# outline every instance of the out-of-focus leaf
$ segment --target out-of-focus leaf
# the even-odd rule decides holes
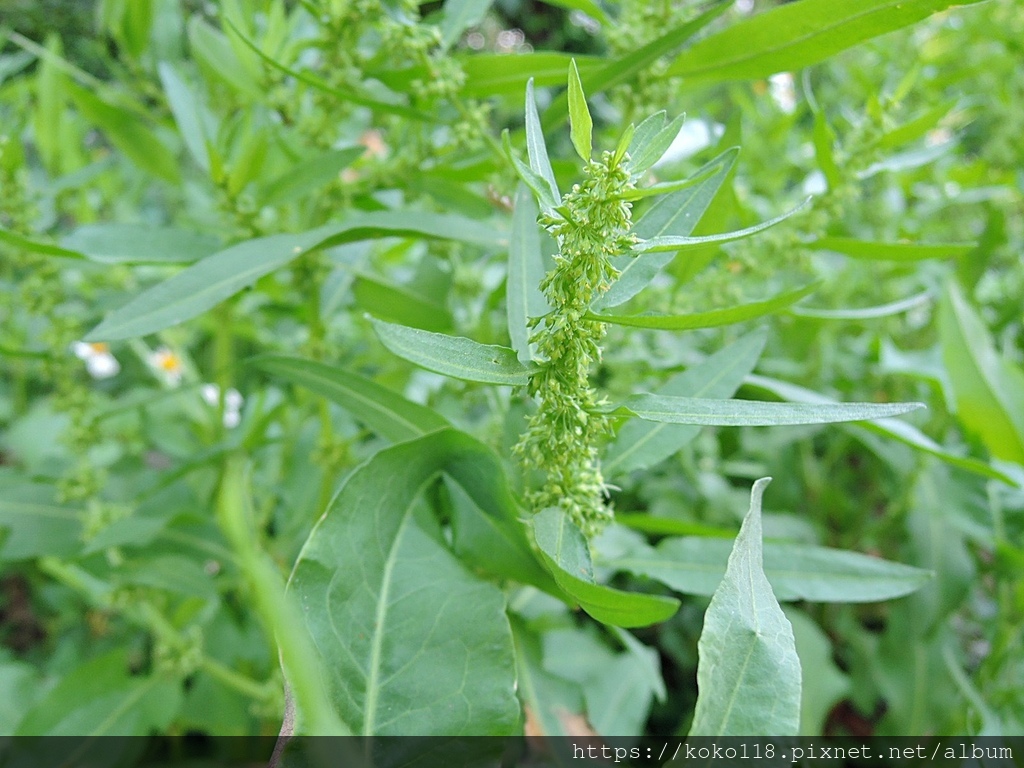
[[[191,90],[175,67],[167,62],[160,62],[158,69],[160,78],[172,113],[186,147],[199,167],[208,172],[210,168],[210,162],[208,144],[211,139],[212,118],[205,109],[196,93]]]
[[[792,736],[800,732],[801,670],[792,627],[778,603],[762,568],[761,498],[769,477],[756,482],[752,491],[750,509],[733,546],[722,582],[716,590],[704,618],[704,625],[698,645],[699,659],[697,673],[698,697],[689,736]]]
[[[959,258],[970,252],[976,245],[968,243],[926,244],[904,243],[879,243],[839,237],[828,237],[815,240],[805,244],[809,249],[830,251],[859,259],[904,262],[909,262],[937,258]]]
[[[882,305],[864,308],[836,309],[805,307],[793,307],[789,309],[789,314],[804,317],[835,320],[863,320],[887,317],[911,310],[928,302],[931,298],[931,292],[925,291],[909,297]]]
[[[264,202],[268,205],[275,205],[296,200],[338,178],[339,173],[363,154],[366,148],[359,146],[325,151],[297,164],[282,174],[268,181],[262,186],[261,195]]]
[[[195,262],[216,252],[220,246],[219,240],[210,235],[175,228],[144,225],[114,224],[89,224],[77,228],[61,241],[64,246],[81,253],[88,259],[102,263],[147,264],[181,264]]]
[[[483,20],[494,0],[446,0],[439,26],[441,34],[440,49],[445,52],[457,41],[464,31],[478,24]]]
[[[353,296],[359,308],[368,313],[399,324],[436,332],[448,331],[452,326],[452,318],[446,307],[414,292],[403,286],[397,286],[371,275],[359,274],[352,285]]]

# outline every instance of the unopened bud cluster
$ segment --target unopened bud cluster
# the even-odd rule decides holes
[[[608,417],[598,409],[602,403],[589,383],[589,368],[601,358],[600,342],[605,333],[604,324],[585,318],[592,303],[607,291],[618,273],[610,260],[627,252],[636,240],[630,233],[631,209],[622,197],[632,186],[629,173],[613,153],[604,152],[600,161],[588,161],[585,180],[574,187],[557,210],[541,216],[541,222],[559,244],[554,266],[540,285],[553,311],[533,321],[535,343],[541,360],[538,371],[530,378],[529,391],[539,405],[516,449],[526,469],[540,470],[545,477],[542,486],[526,495],[534,510],[558,506],[588,535],[598,534],[613,514],[605,499],[605,486],[597,454],[598,441],[609,431]]]

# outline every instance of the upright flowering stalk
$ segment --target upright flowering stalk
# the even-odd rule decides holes
[[[585,163],[585,180],[572,188],[559,205],[541,216],[540,223],[553,235],[559,247],[554,267],[540,284],[552,310],[547,316],[530,320],[539,360],[537,372],[531,376],[528,389],[539,405],[516,449],[525,468],[540,471],[545,478],[540,488],[527,493],[527,500],[535,510],[558,506],[589,536],[598,533],[613,515],[605,500],[605,487],[598,457],[598,442],[610,429],[608,417],[597,409],[603,403],[589,383],[589,368],[601,358],[600,342],[605,333],[604,324],[586,318],[591,304],[606,292],[618,274],[610,259],[627,253],[636,240],[630,232],[631,206],[627,199],[634,186],[625,164],[627,157],[623,145],[615,152],[603,152],[599,161],[590,157],[590,126],[586,123],[584,135],[577,128],[585,121],[577,113],[573,115],[573,140]],[[570,75],[570,94],[578,83]]]

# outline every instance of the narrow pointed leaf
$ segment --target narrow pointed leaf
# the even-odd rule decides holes
[[[925,407],[923,403],[839,403],[823,405],[735,400],[719,400],[644,394],[630,396],[618,409],[608,408],[613,412],[620,410],[649,421],[712,426],[755,426],[819,424],[876,419],[898,415]]]
[[[535,514],[531,521],[536,543],[547,566],[558,585],[569,595],[591,616],[601,622],[621,627],[641,627],[665,621],[675,613],[679,606],[679,600],[662,596],[627,592],[595,583],[587,544],[578,528],[569,521],[561,509],[549,508]]]
[[[766,334],[760,331],[749,334],[671,379],[656,392],[662,395],[707,398],[730,398],[754,367],[764,346]],[[700,426],[659,423],[631,418],[618,432],[602,461],[602,471],[609,477],[650,466],[672,455],[693,439],[700,431]]]
[[[366,148],[360,146],[328,150],[295,165],[279,176],[268,181],[261,190],[262,201],[268,205],[274,205],[294,201],[338,178],[340,172],[363,154]]]
[[[505,130],[502,135],[503,149],[520,179],[533,193],[542,206],[547,210],[555,208],[559,203],[553,193],[552,187],[548,181],[518,157],[512,147],[509,131]]]
[[[811,293],[817,288],[817,283],[794,290],[785,292],[765,300],[712,311],[673,316],[669,315],[618,315],[588,314],[588,319],[603,322],[626,326],[663,330],[684,330],[715,327],[733,324],[773,314],[790,306]]]
[[[993,340],[979,315],[970,306],[955,283],[949,281],[939,307],[939,330],[944,362],[952,384],[958,416],[966,429],[979,437],[993,457],[1024,464],[1024,372],[997,353]]]
[[[794,736],[800,731],[801,670],[792,627],[778,603],[762,568],[761,498],[769,477],[755,482],[751,496],[751,506],[732,549],[724,577],[707,610],[698,647],[698,697],[689,736]]]
[[[450,426],[446,420],[431,409],[413,402],[365,377],[338,367],[300,358],[277,355],[265,355],[250,360],[251,364],[268,373],[312,390],[344,408],[355,418],[386,438],[398,442],[416,438],[433,431]]]
[[[636,154],[631,156],[629,168],[634,177],[640,177],[663,156],[678,136],[685,120],[685,114],[680,114],[660,130],[645,143],[636,147]]]
[[[206,122],[210,117],[203,114],[201,102],[196,94],[191,90],[175,67],[170,63],[161,61],[158,66],[159,76],[173,116],[186,147],[198,166],[207,173],[210,169],[209,153],[207,145],[211,139]]]
[[[445,335],[371,319],[380,340],[391,352],[425,369],[467,381],[515,386],[525,386],[529,381],[530,370],[519,361],[514,350],[496,345],[484,345],[466,338]]]
[[[175,228],[125,224],[89,224],[77,228],[61,241],[63,246],[78,251],[91,261],[115,264],[181,264],[192,263],[211,255],[220,249],[220,240],[210,235]]]
[[[931,291],[925,291],[915,295],[879,306],[861,308],[839,309],[833,309],[806,307],[794,307],[789,310],[790,314],[803,317],[838,320],[859,320],[872,319],[891,316],[905,312],[927,303],[931,298]]]
[[[700,247],[713,243],[719,243],[730,242],[748,237],[763,231],[787,219],[805,208],[810,202],[811,198],[807,198],[804,202],[784,214],[754,226],[731,232],[713,235],[689,237],[671,236],[659,236],[638,243],[633,249],[638,253],[657,251],[679,251],[687,249]]]
[[[586,101],[575,60],[570,65],[568,83],[568,105],[570,121],[570,134],[572,142],[578,154],[584,161],[589,162],[592,151],[592,138],[593,122]]]
[[[561,199],[552,167],[549,158],[546,144],[537,111],[532,77],[527,83],[525,107],[525,130],[529,163],[532,170],[545,181],[550,189],[550,195],[555,205],[560,204]]]
[[[1018,485],[1010,477],[978,459],[956,454],[943,447],[911,424],[897,419],[885,418],[856,425],[849,425],[843,428],[855,436],[862,430],[896,440],[915,449],[936,457],[949,464],[982,476],[998,479],[1010,485]],[[747,377],[745,384],[788,401],[834,405],[835,401],[818,393],[800,386],[767,377],[752,374]]]
[[[303,547],[291,578],[289,590],[299,602],[339,717],[361,735],[509,735],[521,731],[519,707],[515,694],[515,655],[502,590],[472,574],[449,550],[436,526],[418,512],[420,494],[441,471],[456,479],[478,506],[502,518],[514,504],[498,458],[469,436],[452,430],[442,431],[383,450],[351,474]]]
[[[666,234],[689,236],[707,210],[734,165],[738,152],[738,147],[727,150],[700,169],[691,178],[701,179],[697,183],[667,195],[652,206],[635,224],[634,231],[640,239],[654,238]],[[659,270],[673,258],[674,254],[653,251],[633,256],[621,268],[620,275],[605,294],[593,304],[593,309],[604,309],[620,305],[634,296],[650,283]]]
[[[915,23],[954,4],[953,0],[803,0],[798,3],[782,5],[748,18],[702,40],[684,51],[668,69],[668,76],[682,76],[687,86],[731,80],[764,78],[776,72],[796,70],[821,61],[838,52],[872,38]],[[979,0],[958,0],[959,5]]]
[[[952,243],[930,244],[902,243],[880,243],[840,237],[825,237],[807,243],[806,247],[815,250],[824,250],[842,254],[857,259],[902,262],[910,262],[931,259],[959,258],[968,254],[977,247],[975,243]]]
[[[767,541],[763,544],[764,571],[778,599],[784,601],[802,600],[841,603],[874,602],[897,598],[914,592],[929,582],[933,575],[929,571],[855,552],[797,543]],[[604,566],[657,580],[683,594],[712,595],[721,582],[732,546],[728,539],[703,536],[666,537],[655,548],[644,544],[633,547],[622,556],[597,563]]]
[[[517,190],[514,207],[510,237],[506,298],[507,322],[511,341],[520,361],[527,365],[531,358],[529,338],[528,318],[543,316],[549,309],[539,286],[544,276],[544,264],[541,249],[541,238],[537,218],[539,210],[527,187],[521,183]]]
[[[447,239],[497,246],[505,244],[494,230],[476,221],[457,216],[414,212],[388,211],[354,214],[341,222],[298,234],[274,235],[243,242],[206,257],[165,281],[145,290],[129,303],[114,311],[85,337],[85,341],[108,341],[146,335],[180,323],[204,312],[308,251],[354,241],[384,237],[419,237]]]

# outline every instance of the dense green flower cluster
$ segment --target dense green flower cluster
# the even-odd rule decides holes
[[[605,332],[604,325],[585,318],[591,304],[608,289],[618,273],[610,259],[626,253],[636,240],[630,232],[631,210],[623,195],[633,186],[621,156],[605,151],[600,161],[588,161],[585,181],[573,187],[558,209],[541,217],[541,222],[560,244],[554,267],[540,284],[553,312],[534,321],[533,339],[541,360],[539,371],[530,378],[529,391],[539,404],[528,423],[528,428],[516,449],[526,468],[540,470],[545,478],[540,488],[527,494],[529,503],[536,510],[559,506],[588,536],[598,533],[613,515],[605,500],[605,487],[597,455],[597,442],[609,430],[608,417],[597,409],[602,404],[589,384],[589,367],[602,356],[599,343]]]

